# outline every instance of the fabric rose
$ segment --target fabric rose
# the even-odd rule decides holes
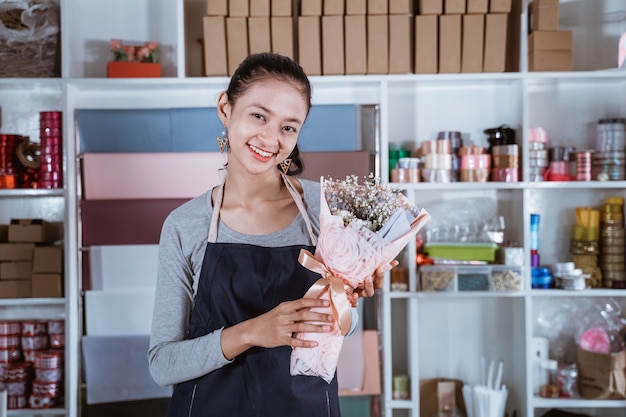
[[[378,267],[382,258],[383,246],[383,240],[376,237],[374,232],[354,224],[344,227],[342,219],[334,218],[321,228],[316,254],[331,272],[353,288],[357,288],[362,283],[364,278],[372,275]]]
[[[341,334],[339,327],[335,320],[329,333],[307,333],[306,338],[317,342],[319,344],[314,348],[294,348],[291,358],[291,375],[297,375],[318,376],[323,378],[327,383],[331,383],[334,376],[344,338]],[[327,314],[332,314],[331,308],[328,307],[324,308],[313,308],[312,311]],[[328,291],[326,291],[318,298],[328,300],[330,299]]]

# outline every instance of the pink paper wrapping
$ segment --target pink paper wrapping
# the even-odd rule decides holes
[[[330,332],[324,333],[299,333],[294,336],[301,339],[317,341],[318,346],[313,348],[294,348],[291,355],[290,370],[291,375],[319,376],[329,384],[334,376],[344,337],[350,329],[350,305],[345,294],[363,285],[366,279],[374,275],[379,267],[390,268],[389,264],[408,243],[413,236],[431,219],[429,215],[423,208],[413,221],[409,230],[404,234],[389,243],[374,232],[353,222],[345,227],[341,216],[332,215],[325,198],[324,181],[322,177],[320,211],[320,233],[314,256],[305,250],[301,251],[299,260],[302,265],[322,276],[308,291],[305,297],[315,297],[330,300],[332,306],[312,310],[335,315],[335,322]],[[400,193],[401,205],[409,208],[412,204]],[[345,290],[341,291],[339,285],[343,285]]]

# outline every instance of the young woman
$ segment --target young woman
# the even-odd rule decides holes
[[[319,377],[289,375],[291,347],[315,347],[315,341],[293,338],[295,332],[329,332],[334,320],[332,316],[310,310],[327,305],[325,301],[301,297],[320,276],[297,263],[300,249],[305,248],[313,252],[319,229],[319,183],[292,177],[302,169],[297,146],[298,136],[311,107],[311,86],[301,67],[289,58],[271,53],[250,55],[242,62],[217,102],[217,111],[228,135],[217,140],[228,153],[227,175],[221,185],[174,210],[164,222],[159,249],[159,268],[149,355],[150,372],[160,385],[176,385],[167,416],[339,416],[337,377],[329,384]],[[382,272],[357,291],[357,296],[371,296],[382,279]]]

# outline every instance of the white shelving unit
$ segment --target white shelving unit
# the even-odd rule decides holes
[[[205,0],[114,0],[100,3],[75,0],[60,0],[62,24],[62,77],[58,79],[0,79],[0,105],[2,109],[2,131],[38,138],[38,111],[63,110],[65,185],[60,191],[0,190],[0,221],[6,222],[12,216],[39,216],[65,222],[64,234],[66,271],[64,300],[0,300],[0,318],[58,316],[67,319],[65,410],[14,410],[9,416],[60,415],[72,417],[80,416],[80,347],[82,303],[77,148],[74,111],[78,109],[132,109],[213,106],[218,93],[225,88],[229,79],[197,77],[201,74],[201,18]],[[311,77],[314,90],[314,104],[377,104],[380,110],[381,151],[378,160],[384,178],[388,169],[387,144],[399,142],[412,149],[441,130],[460,130],[466,143],[487,144],[483,129],[506,124],[514,128],[522,148],[522,172],[528,171],[528,128],[542,126],[550,133],[550,145],[569,145],[584,149],[594,147],[594,124],[600,117],[626,117],[626,71],[616,69],[618,33],[626,31],[626,6],[622,0],[597,0],[593,2],[561,0],[561,28],[574,31],[575,72],[533,73],[526,71],[527,0],[521,0],[520,72],[506,73]],[[406,249],[399,260],[409,269],[410,292],[391,292],[388,286],[381,293],[381,336],[384,388],[382,408],[386,417],[419,416],[419,379],[450,376],[472,382],[478,381],[481,356],[505,362],[504,382],[510,390],[507,410],[526,417],[538,417],[553,407],[604,417],[622,416],[626,401],[549,400],[533,397],[531,385],[530,340],[537,330],[535,322],[542,306],[580,297],[615,297],[626,309],[626,290],[599,290],[569,293],[552,290],[530,290],[529,264],[525,266],[525,289],[519,293],[426,294],[417,291],[414,245]],[[541,214],[540,251],[544,265],[568,259],[569,225],[573,223],[573,208],[580,205],[599,205],[606,196],[626,196],[626,182],[531,183],[524,177],[518,183],[423,183],[404,185],[407,196],[436,215],[447,215],[429,209],[449,201],[451,211],[463,198],[490,197],[497,201],[498,213],[506,217],[506,239],[518,241],[529,254],[528,235],[530,213]],[[111,38],[160,42],[164,78],[135,80],[104,78]],[[411,376],[411,400],[392,400],[392,376],[397,373]]]

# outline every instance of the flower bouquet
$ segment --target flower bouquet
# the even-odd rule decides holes
[[[299,333],[294,336],[301,339],[314,340],[319,344],[314,348],[294,348],[291,353],[290,370],[291,375],[320,376],[329,384],[334,376],[344,337],[350,329],[350,302],[348,297],[355,289],[363,287],[366,280],[371,279],[379,268],[390,269],[390,263],[408,243],[413,236],[428,222],[431,216],[423,209],[419,210],[397,189],[371,176],[360,184],[357,176],[348,176],[344,181],[321,178],[320,233],[314,255],[304,249],[300,252],[299,263],[322,276],[306,293],[305,297],[328,299],[331,307],[314,309],[319,312],[331,313],[336,317],[331,333]]]
[[[118,39],[112,39],[110,43],[111,59],[108,63],[107,68],[107,77],[112,78],[161,77],[161,66],[159,62],[159,44],[155,42],[146,42],[143,44],[136,44],[124,43]]]

